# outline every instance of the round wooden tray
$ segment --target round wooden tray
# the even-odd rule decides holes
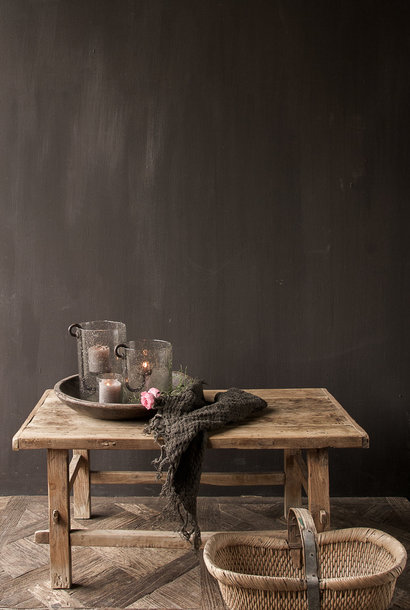
[[[111,420],[145,418],[147,419],[153,415],[155,410],[148,410],[140,404],[106,403],[100,403],[82,399],[80,396],[79,379],[79,375],[74,375],[58,381],[54,388],[57,397],[65,404],[77,412],[84,414],[93,418]]]
[[[96,419],[119,420],[143,418],[148,419],[155,414],[155,409],[148,410],[140,404],[124,403],[100,403],[82,399],[80,395],[79,379],[79,375],[74,375],[58,381],[54,388],[57,397],[65,404],[74,410]],[[172,384],[174,389],[184,383],[188,383],[193,380],[190,376],[180,371],[172,371]]]

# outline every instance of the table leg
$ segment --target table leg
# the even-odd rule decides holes
[[[49,523],[50,573],[51,587],[56,589],[65,588],[70,588],[72,580],[71,571],[70,519],[69,472],[69,457],[68,450],[49,449],[47,453],[48,479]]]
[[[73,455],[81,455],[80,465],[73,485],[74,505],[74,518],[79,519],[89,519],[91,516],[90,480],[90,452],[87,450],[73,450]]]
[[[286,519],[289,508],[302,506],[302,487],[296,463],[296,456],[301,454],[301,450],[296,450],[284,449],[284,467],[285,475],[284,498],[284,515]]]
[[[327,447],[323,449],[307,449],[307,456],[308,478],[308,507],[312,514],[318,532],[328,529],[330,525],[330,512],[329,481],[328,454]]]

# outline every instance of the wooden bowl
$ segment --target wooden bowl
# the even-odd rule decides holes
[[[79,375],[74,375],[58,381],[54,388],[57,397],[65,404],[74,410],[93,418],[109,420],[117,420],[136,419],[143,418],[148,419],[155,414],[155,409],[148,410],[140,404],[124,403],[101,403],[95,402],[81,398],[79,382]],[[172,371],[172,382],[173,388],[177,388],[181,383],[188,383],[194,379],[180,371]]]
[[[57,397],[65,404],[74,410],[93,418],[109,420],[118,420],[144,418],[148,419],[155,413],[154,409],[148,410],[140,404],[106,403],[101,403],[85,400],[80,396],[79,375],[74,375],[58,381],[54,388]]]

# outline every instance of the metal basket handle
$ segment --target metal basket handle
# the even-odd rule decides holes
[[[311,514],[308,510],[300,508],[290,508],[288,514],[288,544],[292,560],[296,568],[301,568],[304,564],[307,585],[308,610],[320,610],[319,565],[317,553],[316,539],[317,531]]]

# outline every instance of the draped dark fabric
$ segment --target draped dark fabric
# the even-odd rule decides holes
[[[196,380],[178,396],[162,396],[156,400],[157,412],[146,427],[146,432],[152,434],[161,447],[161,454],[153,463],[160,478],[166,468],[166,478],[161,491],[161,496],[167,498],[163,513],[164,517],[173,519],[182,536],[191,542],[197,550],[200,545],[200,530],[197,520],[197,501],[204,453],[208,432],[242,420],[266,407],[266,403],[263,399],[237,388],[232,388],[215,396],[213,403],[207,403],[204,398],[202,382]]]

